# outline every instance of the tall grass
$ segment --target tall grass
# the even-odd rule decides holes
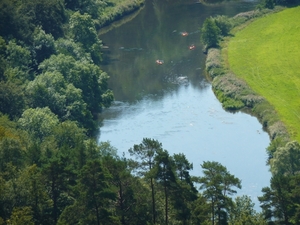
[[[228,45],[228,62],[231,70],[240,78],[246,81],[251,88],[257,93],[262,96],[273,105],[279,116],[281,121],[285,124],[292,139],[294,139],[300,142],[300,22],[300,7],[297,7],[284,10],[274,14],[270,14],[253,22],[244,29],[237,32]]]
[[[103,12],[98,22],[100,27],[102,27],[111,23],[112,22],[117,20],[126,15],[127,15],[140,8],[144,5],[145,1],[146,0],[111,0],[109,6],[105,7]]]

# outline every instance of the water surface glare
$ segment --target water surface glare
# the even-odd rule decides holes
[[[252,196],[255,203],[258,203],[257,198],[261,193],[261,188],[268,185],[270,176],[268,169],[265,165],[266,159],[265,149],[269,143],[269,137],[262,129],[256,118],[244,113],[239,112],[234,114],[224,111],[211,90],[210,86],[200,89],[190,85],[186,86],[181,86],[177,92],[170,92],[163,97],[153,100],[153,98],[145,98],[135,104],[131,104],[122,102],[117,102],[109,109],[105,110],[103,116],[104,118],[100,136],[100,141],[110,141],[112,145],[117,148],[120,153],[124,152],[128,155],[127,150],[135,144],[141,143],[143,137],[156,139],[163,144],[163,148],[167,150],[172,154],[177,153],[184,153],[189,161],[193,163],[195,169],[190,173],[198,176],[202,174],[200,164],[204,161],[216,161],[227,167],[230,172],[242,180],[242,189],[237,191],[239,195],[243,194]]]
[[[219,14],[232,16],[240,12],[253,9],[255,5],[252,1],[242,2],[231,2],[207,6],[200,4],[195,4],[195,0],[146,0],[146,6],[136,17],[127,23],[99,36],[108,47],[104,55],[105,63],[101,68],[111,76],[109,86],[115,92],[116,101],[111,108],[103,110],[99,141],[110,141],[111,145],[117,148],[120,154],[125,153],[129,158],[128,151],[135,144],[140,144],[143,138],[150,138],[158,140],[171,155],[175,153],[184,153],[189,161],[194,165],[193,175],[202,176],[201,164],[205,161],[216,161],[227,167],[230,173],[242,180],[242,189],[238,191],[238,195],[250,195],[256,205],[255,209],[259,210],[257,196],[261,196],[261,188],[269,185],[270,174],[266,165],[266,148],[269,144],[269,138],[256,118],[244,113],[231,113],[224,111],[212,91],[211,84],[207,81],[203,70],[205,57],[201,50],[199,27],[208,16]],[[155,59],[164,59],[163,65],[156,65]],[[187,48],[193,43],[197,48],[191,51]],[[181,36],[183,31],[189,31],[188,37]]]

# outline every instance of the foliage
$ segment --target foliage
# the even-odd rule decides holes
[[[202,26],[201,31],[201,40],[207,49],[214,47],[218,47],[219,46],[219,42],[222,36],[228,36],[230,31],[233,26],[232,22],[228,17],[224,16],[217,15],[216,17],[212,17],[206,18]]]
[[[8,221],[8,225],[34,225],[32,213],[30,208],[29,207],[25,207],[23,208],[14,208],[13,212],[12,213],[11,217]]]
[[[14,1],[5,0],[1,2],[1,14],[1,25],[0,23],[1,31],[2,36],[14,35],[12,36],[28,43],[32,41],[32,34],[36,26],[41,26],[47,33],[51,33],[55,37],[62,36],[62,25],[66,20],[64,5],[62,0],[47,0],[21,1],[16,0]]]
[[[274,152],[273,157],[270,161],[271,170],[273,174],[278,175],[276,174],[283,175],[294,175],[300,171],[300,158],[299,160],[300,152],[300,146],[298,142],[294,141],[292,142],[288,142],[284,147],[280,147],[276,149],[275,154]]]
[[[32,108],[25,110],[21,117],[18,121],[20,128],[28,132],[33,140],[37,140],[42,141],[47,137],[53,133],[54,128],[58,125],[59,121],[56,115],[47,107],[43,108],[36,108],[34,109]]]
[[[84,214],[86,218],[83,217],[83,222],[90,224],[96,224],[100,225],[100,220],[102,224],[108,224],[113,221],[112,215],[107,208],[110,200],[114,200],[116,198],[115,194],[110,187],[108,181],[110,178],[105,168],[102,166],[100,161],[94,160],[87,163],[82,169],[80,173],[81,189],[80,194],[81,192],[80,200],[85,209]]]
[[[204,161],[202,165],[204,176],[200,178],[200,185],[201,183],[200,189],[204,190],[203,194],[209,201],[211,209],[211,217],[212,225],[215,224],[216,219],[218,224],[226,224],[228,216],[228,210],[232,204],[232,200],[227,197],[236,193],[234,187],[241,188],[241,181],[237,178],[229,173],[226,167],[217,162],[209,161]]]
[[[122,161],[117,160],[111,176],[108,170],[111,162],[108,158],[109,144],[99,144],[91,137],[92,131],[96,129],[96,120],[103,107],[109,107],[113,99],[113,92],[108,89],[108,75],[100,69],[99,64],[101,60],[102,45],[95,28],[95,17],[100,24],[98,17],[109,3],[102,1],[79,1],[78,9],[82,14],[65,10],[65,4],[71,2],[60,0],[35,0],[31,1],[3,0],[0,5],[0,144],[0,224],[42,224],[46,225],[75,223],[90,224],[118,224],[131,220],[133,224],[145,224],[150,221],[149,206],[146,200],[149,194],[140,178],[134,177]],[[123,198],[129,201],[123,204],[123,213],[117,205],[117,191],[119,187],[116,181],[121,179]],[[99,188],[92,186],[96,182]],[[127,214],[127,219],[120,219]],[[96,197],[96,205],[92,196]],[[90,174],[95,175],[92,180]]]
[[[218,190],[213,198],[209,188],[204,189],[201,195],[194,186],[194,178],[188,173],[193,168],[183,154],[170,155],[157,140],[145,138],[141,144],[136,145],[130,150],[131,154],[137,156],[137,161],[119,158],[117,151],[108,143],[98,143],[90,136],[95,126],[97,115],[104,107],[109,107],[113,99],[113,92],[107,88],[109,76],[99,68],[102,45],[95,28],[138,8],[144,3],[140,0],[113,0],[109,1],[91,0],[87,1],[75,0],[29,0],[1,0],[0,5],[0,166],[0,224],[130,224],[164,223],[177,224],[210,224],[211,198],[216,199],[214,210],[216,216],[225,221],[226,217],[237,218],[239,214],[234,210],[230,211],[229,206],[234,206],[230,196],[236,192],[231,188],[239,185],[239,181],[218,163],[214,163],[219,168],[221,184],[214,183]],[[265,213],[272,211],[272,216],[280,220],[284,218],[281,209],[286,209],[289,221],[295,224],[299,219],[299,178],[296,173],[292,176],[282,177],[282,184],[274,179],[262,200]],[[206,29],[214,34],[216,45],[221,35],[227,34],[230,24],[226,17],[216,17]],[[280,150],[277,145],[271,151],[274,164],[280,169],[280,163],[275,164],[275,159],[285,160],[295,152],[288,146]],[[205,178],[201,178],[202,183],[212,188]],[[289,168],[287,174],[294,170]],[[283,196],[287,201],[281,201]],[[223,75],[222,71],[217,75]],[[280,191],[283,186],[284,192]]]
[[[71,16],[69,24],[71,33],[74,40],[76,42],[83,44],[84,49],[91,53],[92,59],[93,57],[94,62],[99,63],[101,60],[101,52],[102,42],[98,38],[94,22],[89,14],[84,14],[82,15],[78,12],[76,12]]]
[[[87,109],[87,105],[84,101],[82,97],[82,89],[75,88],[73,84],[68,84],[60,72],[54,72],[47,72],[42,74],[38,76],[32,81],[28,83],[26,90],[27,95],[29,98],[30,106],[34,108],[37,107],[49,107],[51,111],[57,115],[61,120],[68,120],[79,121],[82,125],[88,124],[89,121],[92,121],[92,116]]]
[[[214,47],[218,46],[221,32],[220,28],[217,26],[213,18],[206,18],[202,26],[201,31],[201,39],[203,43],[207,48]]]
[[[44,61],[40,64],[39,68],[44,72],[58,72],[62,74],[67,82],[73,84],[77,88],[82,89],[82,95],[83,99],[87,105],[88,110],[92,113],[100,112],[102,107],[101,103],[102,101],[102,94],[106,93],[107,89],[107,81],[109,76],[105,73],[97,66],[93,64],[86,61],[76,61],[73,57],[60,54],[58,55],[53,55],[48,59]],[[110,102],[106,102],[105,105],[110,105]]]
[[[55,42],[54,38],[51,33],[47,34],[40,26],[38,27],[36,27],[34,32],[33,35],[32,55],[33,55],[35,60],[34,65],[37,66],[44,60],[50,57],[51,55],[55,53],[55,49],[54,42]]]
[[[143,175],[149,180],[150,184],[151,191],[152,205],[152,221],[155,225],[156,221],[156,213],[157,215],[156,208],[155,192],[154,183],[154,177],[152,171],[154,167],[155,163],[155,158],[157,154],[158,151],[162,150],[162,144],[155,140],[147,138],[144,138],[141,144],[137,145],[134,145],[134,147],[130,149],[129,148],[129,153],[133,156],[134,156],[139,160],[137,164],[137,168],[139,168],[139,174]]]
[[[300,218],[299,197],[299,174],[295,175],[287,175],[287,176],[278,174],[280,175],[274,175],[271,179],[270,183],[270,187],[266,187],[262,189],[263,196],[259,197],[259,201],[261,202],[261,206],[263,210],[264,217],[271,223],[276,224],[297,224]]]
[[[29,68],[30,63],[31,65],[31,58],[30,51],[22,46],[17,44],[15,40],[10,40],[12,41],[9,41],[6,47],[7,61],[8,66],[13,67],[11,68],[16,68],[16,67],[22,70],[30,69]]]
[[[0,84],[0,111],[4,114],[8,114],[11,119],[18,118],[22,113],[24,109],[25,105],[25,97],[23,93],[23,91],[21,87],[12,82],[5,82],[1,81]]]
[[[232,208],[230,209],[229,218],[229,225],[267,225],[267,223],[264,219],[261,213],[257,213],[254,209],[254,204],[249,196],[243,195],[244,196],[239,196],[235,198],[234,204]]]
[[[231,110],[237,110],[243,108],[245,106],[241,100],[237,100],[233,98],[228,97],[223,94],[224,93],[218,90],[214,90],[214,92],[219,101],[222,102],[222,105],[224,109]]]
[[[230,34],[229,33],[233,26],[231,20],[226,16],[222,15],[218,15],[214,17],[211,18],[214,20],[214,21],[216,25],[220,30],[222,36],[226,36]]]

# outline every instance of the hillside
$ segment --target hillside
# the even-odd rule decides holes
[[[300,142],[300,134],[299,130],[300,124],[300,65],[300,46],[299,42],[300,30],[300,7],[297,7],[284,10],[278,13],[268,15],[255,21],[244,29],[236,33],[234,37],[230,40],[228,47],[228,57],[230,68],[238,77],[244,79],[250,86],[253,90],[264,97],[274,106],[280,117],[287,127],[292,138]]]

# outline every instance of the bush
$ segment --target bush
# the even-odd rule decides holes
[[[223,36],[227,36],[229,33],[232,27],[233,27],[232,24],[231,20],[226,16],[222,15],[223,16],[219,15],[213,18],[213,19],[218,28],[220,29],[222,37]],[[271,1],[273,0],[269,0]]]
[[[218,90],[215,89],[214,91],[216,96],[220,102],[221,102],[224,109],[229,110],[237,110],[241,109],[245,106],[241,100],[240,100],[225,96],[225,95],[222,91]]]
[[[216,24],[213,18],[207,18],[204,22],[204,23],[201,29],[201,39],[203,43],[203,44],[207,46],[207,48],[219,46],[218,45],[220,37],[221,31],[217,25]]]

